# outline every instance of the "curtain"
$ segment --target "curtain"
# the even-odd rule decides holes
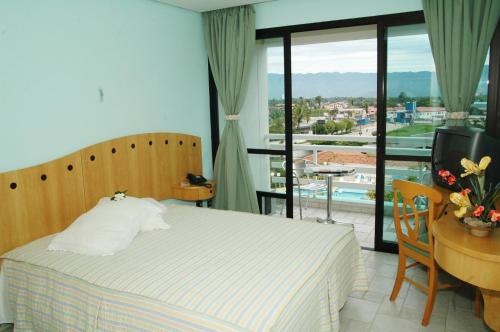
[[[447,125],[464,125],[472,104],[491,40],[500,15],[500,0],[422,0],[425,19],[435,64],[437,77],[443,101],[447,111]]]
[[[255,41],[255,13],[252,6],[241,6],[203,13],[203,20],[206,45],[210,66],[222,105],[224,109],[226,123],[217,153],[214,168],[214,177],[216,181],[217,190],[214,202],[214,208],[259,213],[256,192],[251,175],[247,151],[239,124],[239,113],[245,96],[248,73]]]

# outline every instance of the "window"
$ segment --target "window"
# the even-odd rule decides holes
[[[435,127],[444,126],[447,112],[442,99],[437,79],[435,66],[425,24],[404,25],[387,28],[387,94],[386,107],[387,111],[386,124],[387,145],[385,152],[389,155],[431,156],[432,143]],[[471,107],[471,114],[468,125],[484,129],[486,118],[489,65],[489,57],[488,55],[478,86],[475,99]]]
[[[444,124],[447,111],[443,104],[437,81],[431,49],[424,23],[424,14],[420,12],[355,19],[261,30],[257,31],[257,43],[246,97],[241,114],[241,122],[262,213],[299,218],[301,204],[305,218],[324,217],[327,192],[324,178],[300,170],[300,164],[310,165],[328,163],[357,169],[355,175],[336,179],[333,183],[333,218],[354,223],[357,237],[363,246],[370,247],[375,243],[378,250],[395,251],[392,212],[391,188],[393,179],[402,179],[427,184],[430,179],[430,158],[435,128]],[[490,57],[488,54],[471,109],[470,126],[485,128],[486,112],[490,120],[497,115],[488,106],[488,81]],[[298,183],[302,185],[299,203]],[[498,50],[492,42],[492,54]]]

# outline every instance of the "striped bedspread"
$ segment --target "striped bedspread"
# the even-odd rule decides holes
[[[178,206],[170,208],[169,219],[172,229],[139,234],[130,247],[114,256],[94,257],[46,250],[51,237],[42,238],[4,255],[3,270],[7,295],[15,316],[16,330],[73,330],[132,331],[143,330],[194,331],[335,331],[339,329],[338,313],[351,291],[367,289],[367,280],[360,249],[351,227],[342,225],[327,225],[208,209]]]

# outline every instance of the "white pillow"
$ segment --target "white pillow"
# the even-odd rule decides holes
[[[154,208],[154,212],[150,209],[143,215],[142,220],[140,231],[142,232],[151,231],[157,229],[169,229],[170,225],[165,222],[167,213],[167,207],[159,202],[152,198],[142,198],[142,200],[146,202]]]
[[[99,204],[86,213],[77,218],[67,229],[55,236],[49,245],[48,250],[56,250],[67,251],[79,254],[103,256],[113,254],[128,247],[140,229],[140,223],[131,215],[119,213],[108,205],[103,204]]]
[[[48,250],[59,250],[88,255],[111,255],[128,247],[139,231],[146,231],[154,229],[166,229],[170,227],[163,220],[162,215],[167,211],[149,201],[132,197],[127,197],[118,201],[111,201],[109,197],[101,199],[96,206],[76,219],[66,230],[56,235],[49,245]]]
[[[164,221],[167,209],[164,205],[152,198],[143,198],[139,199],[128,195],[126,198],[118,201],[113,201],[108,197],[101,198],[97,205],[103,204],[120,209],[120,211],[134,216],[140,224],[140,231],[142,232],[151,231],[157,229],[168,229],[171,227]]]
[[[154,199],[149,197],[145,198],[143,198],[141,199],[151,204],[157,208],[158,210],[158,211],[162,212],[162,213],[167,211],[167,207],[165,205]]]

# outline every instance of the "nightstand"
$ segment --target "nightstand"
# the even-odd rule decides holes
[[[196,202],[196,206],[201,207],[203,206],[203,201],[207,201],[207,206],[210,207],[212,198],[215,196],[215,181],[211,180],[207,182],[213,186],[210,188],[203,186],[186,185],[183,183],[176,184],[173,188],[173,194],[175,199],[187,201],[191,201]]]

